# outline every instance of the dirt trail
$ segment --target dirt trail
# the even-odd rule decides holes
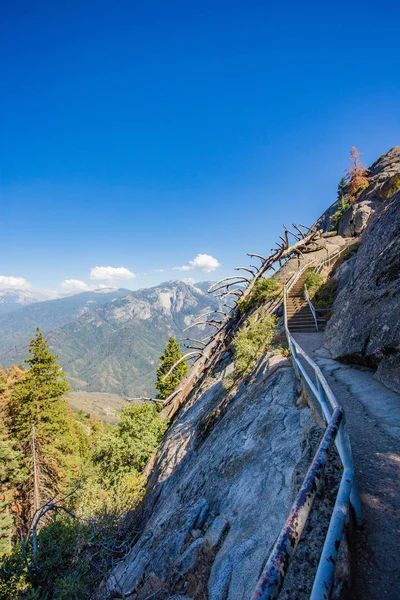
[[[354,598],[358,600],[400,600],[400,575],[399,562],[400,540],[400,396],[373,379],[371,372],[339,363],[331,359],[329,351],[323,347],[323,333],[294,333],[294,337],[307,353],[320,367],[328,382],[345,411],[355,464],[356,474],[363,507],[364,524],[358,534],[353,570],[354,584]]]

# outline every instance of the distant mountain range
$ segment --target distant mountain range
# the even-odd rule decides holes
[[[22,343],[34,336],[36,327],[40,327],[43,333],[46,333],[55,327],[60,327],[78,318],[87,311],[132,293],[131,290],[105,288],[95,291],[86,292],[53,300],[41,301],[33,300],[25,306],[17,305],[17,310],[0,315],[0,358],[3,353],[16,349]]]
[[[197,318],[200,314],[220,307],[219,301],[206,293],[210,282],[193,285],[178,281],[169,281],[158,286],[133,292],[124,289],[98,292],[86,292],[65,298],[32,304],[0,317],[0,363],[4,366],[19,362],[27,356],[29,341],[34,335],[38,325],[45,334],[52,350],[58,354],[60,363],[75,391],[115,393],[128,396],[149,395],[154,394],[155,370],[169,335],[184,337],[183,329]],[[190,330],[190,337],[204,336],[210,333],[211,327],[201,327]]]
[[[12,312],[30,304],[46,300],[46,295],[40,292],[31,290],[15,289],[10,289],[0,290],[0,315]]]

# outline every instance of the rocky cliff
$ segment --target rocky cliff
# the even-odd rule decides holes
[[[147,492],[142,506],[132,517],[132,548],[123,561],[116,566],[99,592],[98,598],[127,597],[137,600],[156,598],[175,600],[238,600],[250,598],[260,573],[283,523],[321,435],[318,416],[300,390],[289,360],[276,352],[266,352],[253,371],[234,388],[227,385],[227,378],[233,367],[229,345],[212,373],[195,385],[170,427],[151,466]],[[326,342],[335,356],[377,367],[377,376],[386,383],[395,381],[400,335],[398,316],[399,298],[399,273],[400,193],[396,194],[399,146],[371,166],[371,186],[340,220],[339,228],[346,237],[329,230],[330,209],[319,220],[323,234],[315,239],[296,257],[289,258],[275,276],[283,283],[305,262],[315,263],[343,247],[363,230],[358,252],[336,269],[339,292],[326,333]],[[334,459],[327,473],[328,481],[320,493],[282,592],[281,598],[302,600],[309,597],[338,479]],[[358,215],[368,213],[360,225]]]
[[[374,213],[360,239],[360,245],[357,254],[347,263],[343,265],[337,276],[340,290],[335,302],[333,314],[326,329],[325,344],[336,358],[365,365],[377,369],[375,377],[396,391],[400,392],[400,209],[400,191],[376,205]],[[387,178],[382,187],[389,190],[391,180]]]
[[[144,506],[138,514],[133,528],[140,531],[132,550],[113,572],[101,597],[121,597],[128,592],[137,600],[153,597],[182,599],[238,600],[250,598],[261,570],[293,500],[298,484],[310,458],[310,439],[320,436],[319,430],[301,396],[297,381],[288,359],[270,354],[263,357],[252,374],[236,390],[226,391],[224,381],[233,366],[228,352],[214,376],[206,381],[204,388],[191,396],[163,440],[155,461]],[[316,561],[311,550],[301,565],[302,574],[294,584],[302,599],[310,592],[310,569],[315,569]]]
[[[338,223],[338,233],[344,237],[358,236],[362,233],[375,211],[383,202],[389,198],[400,189],[400,146],[396,146],[387,153],[383,155],[369,167],[368,172],[369,186],[364,190],[344,213],[341,217]],[[316,222],[315,225],[326,232],[330,231],[332,228],[331,216],[340,208],[340,201],[337,200],[326,210]]]

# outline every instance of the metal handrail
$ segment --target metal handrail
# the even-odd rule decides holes
[[[330,266],[334,260],[335,260],[345,251],[350,247],[348,243],[344,247],[339,250],[336,250],[330,254],[324,259],[319,262],[315,267],[314,270],[315,273],[320,273],[323,267],[328,264]],[[306,284],[304,284],[304,289],[305,299],[306,299],[313,316],[317,332],[319,331],[318,324],[318,320],[315,308],[309,295],[308,290]]]
[[[287,314],[287,297],[290,290],[310,263],[308,263],[294,275],[284,287],[284,320],[285,330],[297,377],[305,380],[319,404],[327,427],[321,442],[290,512],[271,553],[253,594],[252,600],[272,600],[278,598],[292,557],[295,552],[314,500],[316,492],[328,460],[328,448],[334,440],[343,468],[343,473],[311,593],[310,600],[328,599],[333,582],[336,559],[349,505],[353,507],[358,525],[362,522],[361,504],[354,475],[354,466],[344,412],[320,369],[295,340],[289,332]],[[301,355],[313,370],[316,383],[312,381],[301,361]]]
[[[344,251],[348,250],[349,246],[349,245],[348,241],[345,246],[339,250],[336,250],[330,254],[324,259],[319,262],[315,269],[315,273],[319,273],[326,264],[330,265],[334,259],[341,255]]]
[[[317,318],[316,311],[312,302],[310,298],[306,284],[304,284],[305,299],[306,299],[313,316],[315,324],[316,330],[318,333],[318,322]]]

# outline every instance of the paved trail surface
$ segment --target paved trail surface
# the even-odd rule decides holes
[[[400,600],[400,396],[373,379],[373,374],[369,371],[338,363],[331,358],[329,351],[323,347],[323,333],[294,333],[293,336],[306,352],[320,367],[328,382],[345,411],[355,464],[356,473],[363,509],[364,524],[357,536],[356,553],[353,570],[355,600]]]

